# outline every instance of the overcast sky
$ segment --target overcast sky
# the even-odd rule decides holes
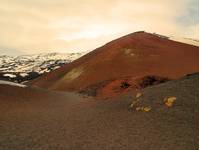
[[[150,32],[154,32],[166,35],[172,35],[199,39],[199,0],[0,0],[0,54],[12,54],[14,55],[47,52],[75,52],[95,49],[97,47],[123,35],[131,33],[140,30],[144,30]]]

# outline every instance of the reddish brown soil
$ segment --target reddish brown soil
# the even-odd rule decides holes
[[[97,98],[104,99],[109,98],[117,96],[121,94],[127,93],[130,91],[140,90],[149,86],[155,85],[169,81],[170,80],[164,77],[153,76],[151,75],[152,76],[136,77],[125,77],[117,79],[110,80],[102,82],[96,83],[98,84],[91,85],[84,89],[79,92],[81,93],[90,96],[99,97]]]
[[[113,80],[113,81],[98,89],[97,94],[96,96],[102,98],[108,98],[117,96],[124,93],[127,93],[132,90],[139,90],[145,88],[149,86],[156,85],[170,80],[168,79],[163,77],[151,76],[145,76],[143,77],[137,77],[139,78],[132,77],[128,77],[120,79]]]
[[[136,77],[142,77],[148,75],[153,75],[171,78],[172,79],[178,78],[186,74],[195,72],[199,72],[199,47],[194,46],[161,38],[152,34],[147,33],[143,32],[137,32],[120,38],[109,43],[97,49],[75,61],[71,63],[66,65],[59,69],[45,75],[31,82],[32,85],[49,89],[65,91],[80,91],[90,86],[98,83],[107,81],[115,79],[119,79],[108,85],[111,87],[115,87],[113,86],[121,83],[120,79],[129,76],[133,78]]]

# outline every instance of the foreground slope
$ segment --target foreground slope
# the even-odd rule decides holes
[[[171,81],[157,86],[153,86],[142,91],[142,95],[140,98],[140,105],[150,105],[152,109],[148,112],[137,111],[129,107],[134,99],[133,92],[116,98],[105,101],[101,101],[93,99],[82,98],[81,96],[70,93],[49,92],[41,89],[23,88],[1,85],[0,86],[0,149],[7,150],[13,149],[18,150],[24,149],[39,150],[47,149],[102,150],[125,150],[129,149],[142,150],[194,150],[199,148],[199,122],[198,118],[199,112],[199,74],[188,76],[176,81]],[[164,102],[164,97],[176,96],[177,100],[169,109]],[[12,89],[12,95],[10,92]]]
[[[127,78],[142,77],[146,75],[154,75],[166,77],[171,78],[177,78],[182,76],[188,73],[191,73],[199,71],[199,47],[194,46],[173,41],[163,37],[156,36],[156,35],[144,32],[138,32],[122,37],[103,46],[86,55],[75,61],[57,70],[43,76],[31,82],[31,84],[41,87],[50,89],[68,91],[80,91],[94,84],[105,81],[115,79]]]

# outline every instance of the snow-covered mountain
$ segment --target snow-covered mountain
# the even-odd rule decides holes
[[[65,64],[69,63],[82,56],[88,52],[83,52],[81,53],[44,53],[40,54],[28,55],[16,56],[16,57],[4,55],[0,55],[0,79],[18,82],[21,82],[36,78],[44,73],[49,72],[58,68]]]

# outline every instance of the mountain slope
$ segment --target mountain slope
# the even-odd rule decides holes
[[[5,86],[0,85],[0,141],[1,149],[6,150],[14,149],[19,150],[23,149],[30,150],[56,149],[101,150],[127,150],[131,149],[148,150],[197,150],[199,146],[199,121],[198,117],[199,113],[199,74],[195,74],[175,81],[171,81],[160,85],[144,89],[140,98],[140,106],[151,106],[151,111],[146,112],[142,111],[137,111],[129,107],[135,98],[134,94],[130,93],[105,101],[101,101],[94,99],[83,98],[76,94],[64,92],[52,92],[34,88],[24,88]],[[172,107],[167,107],[163,98],[172,96],[177,98]]]
[[[194,46],[173,41],[163,37],[160,37],[156,35],[144,32],[137,32],[120,38],[109,43],[95,50],[75,61],[71,63],[66,65],[59,69],[43,76],[33,81],[31,84],[37,86],[55,90],[72,91],[80,91],[85,89],[92,85],[97,84],[101,82],[112,80],[119,80],[122,78],[126,78],[130,80],[135,80],[132,78],[142,78],[143,76],[152,75],[163,77],[171,78],[171,79],[180,77],[186,74],[199,71],[199,47]],[[121,86],[119,81],[116,86]]]
[[[192,45],[199,46],[199,40],[197,39],[188,38],[184,38],[172,36],[168,38],[175,41],[183,42],[181,43],[186,43]]]

